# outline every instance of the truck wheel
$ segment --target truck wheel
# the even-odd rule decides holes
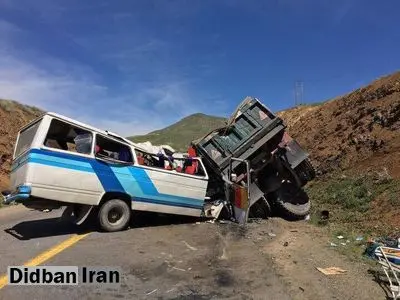
[[[316,172],[314,167],[309,159],[306,159],[298,165],[295,169],[295,171],[301,182],[302,187],[303,186],[308,182],[312,180],[316,177]]]
[[[291,219],[302,219],[309,214],[311,206],[308,195],[304,190],[300,188],[295,184],[288,181],[285,181],[278,190],[274,191],[275,201],[276,205],[280,208],[283,214],[287,217]]]
[[[253,218],[266,219],[270,216],[270,209],[267,203],[266,204],[266,200],[260,199],[260,200],[253,204],[250,209],[249,214],[249,218]]]
[[[104,230],[108,232],[112,232],[119,231],[125,229],[128,225],[130,220],[131,214],[131,209],[125,201],[118,199],[111,199],[104,203],[100,208],[98,214],[98,219],[100,227]]]

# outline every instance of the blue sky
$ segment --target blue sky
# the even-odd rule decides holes
[[[246,0],[179,0],[165,1],[144,0],[94,1],[68,0],[0,0],[0,98],[12,99],[69,116],[94,125],[126,135],[143,133],[166,126],[189,114],[197,112],[227,116],[245,96],[251,95],[259,98],[275,111],[291,107],[294,102],[294,84],[296,80],[304,81],[304,100],[309,103],[324,100],[346,93],[380,76],[399,70],[400,36],[400,0],[377,1],[373,0]]]

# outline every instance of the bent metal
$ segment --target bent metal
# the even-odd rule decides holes
[[[105,267],[88,267],[66,266],[41,266],[35,267],[11,266],[8,269],[8,283],[11,285],[67,285],[90,284],[120,284],[121,276],[119,270],[115,268]]]

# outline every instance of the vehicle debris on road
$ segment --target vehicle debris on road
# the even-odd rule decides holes
[[[166,293],[169,293],[177,289],[175,288],[173,288],[168,290],[167,289]]]
[[[186,272],[186,270],[180,268],[174,267],[172,267],[172,269],[184,272]]]
[[[367,246],[363,254],[363,255],[373,259],[376,259],[376,249],[383,246],[383,247],[387,247],[395,249],[400,249],[400,236],[395,236],[393,237],[379,237],[374,239],[370,238],[367,242]]]
[[[188,248],[193,251],[196,251],[198,249],[190,245],[185,241],[182,242],[188,247],[186,248]]]
[[[334,267],[324,268],[317,267],[317,270],[324,274],[325,275],[337,275],[346,273],[347,271],[338,267]]]
[[[146,295],[150,295],[156,292],[158,289],[154,289],[154,290],[147,293],[146,294]]]

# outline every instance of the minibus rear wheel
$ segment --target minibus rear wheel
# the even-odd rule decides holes
[[[119,231],[125,229],[129,224],[130,219],[131,215],[131,209],[126,202],[120,199],[110,199],[102,204],[99,210],[98,215],[98,219],[100,227],[104,230],[108,232],[112,232]]]

